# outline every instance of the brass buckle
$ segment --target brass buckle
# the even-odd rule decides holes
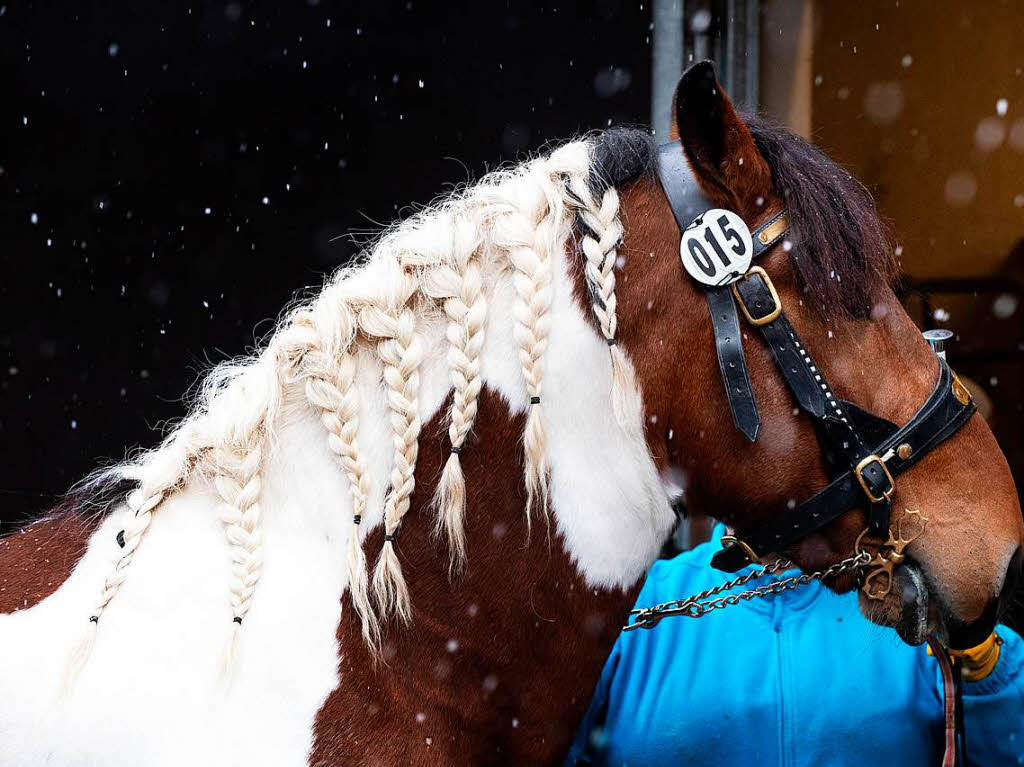
[[[862,460],[856,467],[854,471],[857,479],[861,487],[872,503],[880,503],[891,498],[895,491],[895,481],[883,460],[876,454],[871,454]],[[889,485],[889,489],[883,492],[881,496],[877,497],[873,495],[868,485],[863,476],[863,472],[867,466],[876,461],[881,466]]]
[[[760,565],[764,564],[761,559],[746,542],[733,535],[723,535],[720,540],[723,549],[731,545],[736,545],[741,549],[752,563]]]
[[[782,311],[782,305],[775,287],[772,281],[764,269],[758,266],[752,266],[741,279],[746,280],[752,274],[759,274],[764,281],[774,302],[774,309],[768,314],[759,318],[752,316],[745,303],[737,287],[737,282],[732,283],[732,291],[747,321],[758,327],[771,323],[779,317]]]

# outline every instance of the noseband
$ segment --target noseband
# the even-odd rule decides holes
[[[835,396],[824,375],[786,315],[770,276],[763,268],[749,263],[782,241],[790,229],[785,209],[749,233],[741,219],[733,212],[716,208],[700,189],[687,162],[679,140],[658,147],[657,175],[682,233],[680,252],[685,269],[705,290],[719,364],[735,426],[752,442],[757,440],[761,422],[744,355],[737,303],[747,323],[758,329],[799,408],[811,418],[831,481],[824,489],[768,522],[723,539],[724,548],[713,557],[712,566],[731,573],[796,543],[854,508],[868,508],[866,536],[883,541],[890,539],[892,501],[898,477],[967,422],[976,409],[968,390],[940,357],[936,387],[910,421],[902,427]]]

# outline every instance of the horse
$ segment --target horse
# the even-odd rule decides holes
[[[638,130],[610,130],[567,143],[459,191],[384,232],[359,263],[337,271],[314,296],[288,309],[259,353],[214,368],[187,416],[155,447],[85,480],[60,508],[0,542],[0,758],[3,764],[558,764],[642,578],[675,526],[674,500],[744,530],[773,518],[829,481],[810,420],[798,412],[763,343],[744,330],[750,377],[763,414],[760,436],[753,444],[730,423],[704,298],[679,265],[679,230],[654,174],[652,136]],[[935,384],[938,361],[892,292],[897,267],[887,233],[865,188],[813,146],[757,117],[740,117],[708,64],[698,64],[677,85],[673,133],[704,194],[754,228],[786,208],[790,233],[758,261],[838,394],[900,424],[910,418]],[[1011,473],[984,421],[977,415],[898,480],[897,504],[926,512],[929,529],[909,546],[890,593],[878,601],[859,596],[866,617],[917,643],[928,633],[955,647],[991,630],[1005,594],[1019,576],[1023,524]],[[859,507],[778,553],[813,571],[848,557],[867,520]],[[829,585],[839,592],[858,588],[848,573]]]

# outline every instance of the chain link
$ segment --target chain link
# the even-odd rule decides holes
[[[680,616],[699,618],[715,610],[759,598],[765,598],[806,585],[813,581],[835,577],[847,571],[854,571],[868,564],[872,558],[871,554],[863,550],[820,571],[799,574],[766,583],[736,594],[718,595],[754,580],[792,568],[794,564],[787,560],[778,560],[749,573],[706,590],[682,600],[675,600],[650,607],[631,611],[629,621],[623,630],[630,631],[639,628],[652,629],[663,617]]]

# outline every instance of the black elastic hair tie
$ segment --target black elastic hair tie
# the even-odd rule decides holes
[[[241,625],[242,623],[242,617],[238,616],[233,617],[233,622],[238,624]]]
[[[353,516],[353,521],[355,525],[359,525],[361,522],[361,515],[357,514]]]
[[[613,337],[607,339],[607,343],[609,347],[616,346],[617,344],[617,339]]]
[[[451,453],[455,454],[459,454],[461,452],[462,446],[460,445],[453,445],[451,448]]]
[[[539,404],[541,400],[540,396],[535,396],[530,398],[530,404],[533,405]]]
[[[96,624],[98,624],[98,621],[99,617],[94,615],[89,617],[89,622]]]
[[[116,536],[116,541],[121,548],[125,548],[125,540],[124,536],[125,530],[121,529]]]
[[[394,542],[396,537],[394,533],[390,533],[392,534],[386,534],[384,538],[385,542]]]

